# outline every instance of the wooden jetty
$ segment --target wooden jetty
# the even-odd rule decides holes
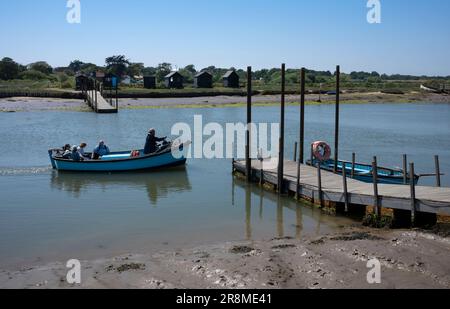
[[[330,203],[340,203],[343,205],[359,205],[410,211],[415,212],[430,213],[440,215],[450,215],[450,188],[438,187],[415,186],[415,192],[414,203],[412,203],[411,189],[409,185],[400,185],[378,184],[378,198],[375,197],[373,184],[363,182],[350,178],[346,178],[347,194],[345,192],[343,176],[327,171],[321,170],[319,175],[319,169],[305,164],[300,164],[300,178],[299,185],[297,185],[297,174],[298,163],[290,160],[284,160],[284,168],[283,187],[282,191],[289,192],[296,194],[300,197],[320,205],[325,205]],[[270,184],[276,187],[279,182],[277,168],[270,170],[262,170],[262,162],[258,160],[252,160],[251,169],[251,176],[252,180]],[[246,167],[245,160],[233,161],[233,170],[243,174],[246,174]]]
[[[105,89],[105,83],[100,81],[99,82],[94,72],[91,76],[79,76],[79,78],[81,93],[85,101],[96,113],[118,113],[118,82],[117,78],[109,77],[103,80],[109,85],[108,89]],[[108,94],[108,100],[104,98]],[[115,98],[112,97],[115,95]]]
[[[86,99],[90,107],[91,106],[95,112],[100,113],[117,113],[118,111],[118,107],[113,105],[105,99],[100,91],[87,91],[86,95]]]
[[[276,162],[278,166],[272,169],[263,170],[264,160],[260,158],[256,160],[250,156],[251,150],[250,125],[252,121],[252,72],[250,66],[247,71],[247,132],[245,150],[245,160],[233,161],[233,172],[244,174],[248,182],[259,180],[259,184],[270,184],[279,194],[294,193],[297,198],[302,198],[335,211],[342,206],[346,212],[358,206],[366,206],[366,210],[370,210],[378,224],[386,213],[393,213],[394,220],[403,221],[409,220],[410,224],[435,224],[438,216],[450,217],[450,188],[442,188],[440,178],[439,157],[435,156],[436,173],[427,176],[436,176],[436,187],[417,186],[413,180],[407,185],[407,171],[411,179],[415,178],[413,161],[409,165],[409,172],[407,168],[407,156],[403,154],[403,172],[404,184],[379,184],[378,179],[377,156],[373,160],[372,167],[373,183],[366,183],[352,178],[354,172],[347,176],[345,168],[338,174],[339,150],[340,112],[340,66],[336,66],[336,94],[334,160],[334,167],[332,171],[322,170],[320,164],[316,167],[305,164],[305,99],[306,69],[302,68],[300,74],[301,85],[299,129],[300,141],[295,143],[294,161],[284,159],[285,137],[285,64],[281,65],[281,105],[280,132],[278,158],[283,158]],[[355,153],[351,161],[355,163]]]

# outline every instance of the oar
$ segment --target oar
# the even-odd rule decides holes
[[[431,173],[433,174],[420,174],[417,176],[422,177],[434,177],[438,175],[435,173]],[[445,176],[445,174],[443,173],[438,174],[441,176]]]

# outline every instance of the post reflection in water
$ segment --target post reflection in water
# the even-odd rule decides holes
[[[250,189],[247,189],[245,192],[245,197],[246,203],[245,201],[246,215],[246,238],[247,240],[251,240],[252,239],[252,235],[251,216],[251,193],[252,193]]]
[[[280,238],[288,236],[285,230],[285,209],[295,212],[295,216],[291,216],[295,219],[295,224],[291,225],[295,228],[295,236],[298,240],[302,237],[303,223],[303,217],[302,206],[289,198],[290,197],[281,197],[275,194],[265,193],[264,189],[260,186],[255,184],[249,184],[242,180],[233,177],[232,189],[233,205],[236,194],[235,189],[236,185],[240,188],[244,189],[245,198],[245,235],[247,240],[252,240],[254,227],[252,224],[252,194],[258,196],[259,196],[259,211],[258,215],[261,223],[264,221],[264,204],[270,204],[274,213],[276,221],[276,232],[275,236]],[[320,230],[320,224],[315,228]],[[288,215],[292,215],[291,211]]]
[[[156,207],[159,199],[166,198],[173,192],[182,191],[191,191],[192,189],[185,166],[160,172],[156,171],[152,172],[118,173],[109,174],[107,173],[97,173],[85,174],[54,171],[51,176],[51,188],[67,192],[77,199],[83,196],[83,192],[94,191],[94,190],[101,191],[101,195],[106,193],[116,194],[123,190],[124,185],[129,190],[137,190],[144,188],[147,192],[150,205]],[[117,187],[121,190],[116,191]]]

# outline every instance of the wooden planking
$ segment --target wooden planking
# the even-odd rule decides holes
[[[97,99],[97,108],[96,112],[99,113],[116,113],[117,109],[107,102],[103,97],[99,91],[96,91]],[[90,103],[90,104],[94,109],[94,105],[93,103],[95,100],[95,91],[93,94],[90,90],[87,93],[87,98]]]
[[[316,199],[319,197],[317,185],[317,168],[306,165],[301,165],[300,184],[300,188],[297,188],[297,163],[289,160],[284,160],[284,178],[287,183],[289,190],[295,193],[297,190],[301,196]],[[444,214],[450,214],[450,188],[417,186],[416,187],[417,211]],[[401,185],[379,184],[380,207],[388,208],[410,210],[410,201],[411,195],[409,186]],[[342,176],[326,171],[322,171],[322,198],[326,201],[345,203],[345,198],[343,186]],[[374,199],[373,184],[359,181],[354,179],[347,178],[348,196],[349,204],[373,205]],[[264,181],[275,185],[278,183],[277,168],[269,170],[263,170]],[[261,162],[254,160],[252,162],[252,168],[255,178],[259,178]],[[245,161],[235,161],[234,168],[241,172],[245,172]]]

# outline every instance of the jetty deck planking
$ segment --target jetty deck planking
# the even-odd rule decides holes
[[[436,187],[416,186],[416,207],[415,211],[440,214],[446,215],[450,215],[450,188]],[[411,197],[410,186],[406,185],[382,184],[378,184],[379,204],[383,208],[411,210]],[[322,170],[321,172],[322,190],[321,198],[325,201],[334,202],[345,203],[345,197],[342,176],[334,173]],[[349,204],[368,205],[374,205],[374,191],[373,184],[360,181],[347,177],[348,198]],[[319,197],[318,187],[317,168],[302,164],[301,167],[300,187],[298,189],[300,196],[306,197],[317,201]],[[294,193],[297,191],[297,163],[290,160],[284,160],[284,181],[288,190]],[[276,185],[278,185],[277,168],[270,170],[263,170],[264,181]],[[259,179],[261,171],[261,162],[257,160],[252,160],[252,177]],[[234,161],[234,169],[245,174],[246,168],[244,160]]]

